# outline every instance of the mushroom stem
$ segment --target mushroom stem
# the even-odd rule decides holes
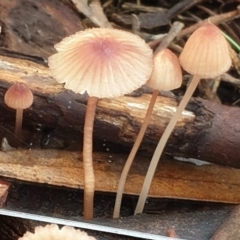
[[[113,218],[119,218],[121,202],[122,202],[122,198],[124,187],[128,173],[133,161],[136,154],[138,150],[143,138],[147,128],[150,121],[151,115],[159,92],[158,90],[154,90],[152,94],[152,95],[147,111],[140,130],[135,141],[130,153],[126,161],[122,172],[120,178],[118,186],[114,209]]]
[[[157,165],[159,161],[164,148],[176,124],[178,120],[194,92],[200,80],[201,76],[197,75],[195,75],[192,80],[187,90],[175,112],[165,130],[156,148],[153,156],[150,163],[141,191],[136,208],[134,214],[142,213],[149,190]]]
[[[95,179],[93,167],[92,150],[93,149],[92,144],[93,128],[95,112],[98,99],[97,97],[89,97],[87,104],[85,119],[84,129],[83,150],[83,156],[84,178],[84,219],[89,220],[93,218],[93,203],[94,197],[95,183]]]
[[[15,132],[16,142],[16,146],[18,149],[20,140],[22,125],[23,113],[23,109],[18,109],[20,108],[16,109],[16,113],[15,126],[15,130],[14,134]]]

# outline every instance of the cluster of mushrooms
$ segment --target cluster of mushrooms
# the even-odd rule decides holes
[[[120,30],[105,28],[94,28],[79,32],[62,40],[61,42],[55,45],[57,53],[51,56],[48,61],[50,70],[54,78],[60,83],[65,83],[64,87],[80,94],[87,92],[89,96],[86,109],[84,132],[83,155],[84,177],[84,219],[88,220],[93,218],[93,204],[95,183],[92,154],[92,139],[94,119],[97,103],[99,98],[104,98],[119,97],[129,93],[145,84],[153,89],[152,97],[146,115],[139,133],[132,149],[126,162],[119,181],[113,217],[118,218],[120,214],[120,209],[123,191],[127,175],[138,149],[148,125],[155,102],[160,90],[169,91],[180,87],[182,83],[182,78],[181,65],[184,70],[193,75],[192,79],[185,94],[165,130],[159,142],[151,160],[135,211],[135,214],[142,213],[154,173],[164,148],[177,122],[198,84],[201,78],[213,78],[220,75],[228,70],[231,65],[231,59],[229,53],[228,44],[220,30],[214,24],[206,23],[192,34],[186,43],[184,48],[179,58],[167,48],[153,54],[152,49],[139,37],[131,33]],[[7,100],[7,92],[5,97]]]
[[[179,59],[168,49],[164,49],[156,54],[153,54],[149,46],[139,37],[131,33],[119,30],[107,28],[94,28],[79,32],[62,40],[55,47],[58,52],[49,58],[49,67],[55,79],[60,83],[65,83],[65,88],[72,90],[77,93],[82,93],[87,92],[89,96],[86,111],[84,130],[83,158],[84,172],[84,219],[92,219],[93,215],[93,204],[95,180],[94,176],[92,154],[92,139],[94,116],[98,99],[103,98],[118,97],[131,92],[145,84],[153,89],[153,95],[143,124],[136,141],[126,162],[121,176],[119,182],[113,217],[115,218],[119,217],[122,195],[126,178],[130,167],[146,130],[156,98],[160,90],[168,91],[180,87],[182,82],[182,76],[180,64],[188,72],[194,76],[182,100],[163,134],[155,151],[152,159],[140,194],[135,213],[141,213],[143,209],[153,176],[163,150],[170,135],[176,125],[177,121],[197,86],[200,79],[218,76],[228,70],[231,64],[231,59],[229,53],[228,44],[220,30],[212,24],[208,23],[195,31],[188,40],[181,54]]]

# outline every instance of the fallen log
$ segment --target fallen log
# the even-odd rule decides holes
[[[207,164],[200,166],[190,163],[182,162],[174,160],[163,160],[158,167],[149,192],[149,197],[160,198],[189,199],[194,200],[212,202],[240,203],[240,192],[238,191],[240,184],[240,170],[211,164]],[[0,152],[0,175],[7,178],[27,181],[37,183],[48,184],[56,186],[63,186],[78,189],[83,189],[84,184],[84,174],[82,162],[82,154],[78,151],[50,150],[44,150],[23,150],[4,152]],[[96,184],[95,191],[114,193],[116,192],[117,186],[122,169],[127,156],[124,154],[95,152],[93,155]],[[142,156],[138,156],[132,167],[127,179],[124,192],[130,195],[139,195],[149,162],[149,160]]]
[[[0,57],[0,94],[3,96],[8,86],[17,81],[25,82],[33,90],[35,99],[32,107],[24,112],[23,135],[23,143],[28,147],[79,149],[81,145],[83,124],[86,105],[86,100],[87,96],[73,93],[74,92],[64,90],[62,85],[57,84],[49,72],[48,67],[36,62],[34,58],[23,59],[24,55],[20,60],[19,55],[14,57],[9,52]],[[184,111],[165,149],[166,154],[173,156],[191,157],[215,163],[239,168],[240,145],[240,125],[239,120],[240,116],[240,112],[239,108],[225,106],[200,99],[193,99],[188,106],[188,110]],[[95,150],[101,151],[120,152],[129,151],[138,132],[149,102],[150,94],[139,94],[112,99],[99,99],[96,117],[94,134]],[[176,99],[159,96],[154,109],[151,121],[141,148],[142,152],[145,152],[151,155],[164,129],[176,108],[177,104]],[[1,138],[5,137],[9,140],[14,137],[8,132],[13,132],[15,113],[4,104],[3,97],[0,100],[0,107],[2,127],[1,128]]]

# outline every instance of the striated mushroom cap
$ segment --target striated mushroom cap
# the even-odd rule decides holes
[[[131,33],[120,30],[104,28],[91,28],[77,33],[64,39],[59,43],[54,46],[58,52],[49,58],[49,66],[53,76],[59,83],[65,83],[65,88],[69,89],[77,93],[84,93],[86,90],[89,95],[101,98],[106,97],[117,97],[129,93],[145,84],[151,74],[153,65],[152,55],[152,51],[148,45],[139,37]]]
[[[93,237],[89,236],[85,232],[78,230],[74,229],[74,228],[69,226],[65,226],[60,229],[59,229],[58,225],[54,224],[49,224],[51,225],[46,225],[45,227],[39,226],[35,228],[35,233],[27,232],[23,235],[25,236],[19,238],[18,240],[97,240]]]
[[[184,48],[179,58],[181,64],[184,70],[185,70],[193,75],[199,75],[205,77],[210,77],[212,78],[220,75],[225,72],[230,68],[231,64],[231,60],[228,47],[228,43],[220,30],[213,24],[208,23],[197,29],[192,35],[191,35],[186,43]]]
[[[178,58],[177,57],[177,56],[168,49],[166,48],[155,55],[154,60],[154,64],[153,71],[149,80],[147,81],[146,85],[150,87],[155,90],[169,91],[180,87],[182,83],[182,73]]]
[[[22,83],[16,83],[10,87],[6,92],[4,98],[5,104],[9,107],[15,109],[24,109],[28,108],[32,105],[33,101],[33,95],[31,91],[26,84]]]

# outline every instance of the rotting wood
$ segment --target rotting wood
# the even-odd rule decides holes
[[[80,149],[82,136],[82,130],[86,105],[86,95],[75,94],[69,91],[64,91],[63,87],[54,80],[46,66],[27,60],[1,56],[0,65],[0,95],[3,96],[8,86],[17,81],[21,81],[27,83],[34,93],[35,97],[33,106],[25,111],[24,116],[24,123],[23,140],[29,143],[33,143],[33,147],[56,148],[65,148]],[[191,157],[219,164],[240,168],[239,158],[240,154],[240,140],[239,136],[240,132],[240,112],[239,108],[225,106],[200,99],[193,99],[188,106],[188,110],[184,111],[182,117],[179,121],[177,127],[172,135],[166,148],[164,153],[175,156]],[[135,95],[111,99],[101,99],[98,103],[95,125],[94,137],[96,150],[108,151],[110,146],[110,152],[122,152],[130,149],[138,131],[146,110],[150,98],[149,94],[140,94],[136,97]],[[151,121],[141,148],[151,154],[165,127],[176,108],[177,104],[176,99],[159,96],[157,100]],[[0,109],[2,126],[0,129],[0,138],[5,137],[10,140],[12,135],[8,133],[12,130],[14,123],[14,111],[6,107],[1,97],[0,102]]]
[[[219,202],[236,203],[240,203],[240,192],[238,191],[240,184],[240,170],[214,165],[208,165],[196,166],[196,164],[167,160],[161,162],[157,170],[150,189],[149,196],[167,198],[190,199],[194,200]],[[73,188],[83,188],[83,169],[80,152],[57,150],[20,150],[18,151],[0,152],[0,175],[5,177],[39,183],[45,183],[58,186],[63,186]],[[117,185],[124,162],[127,156],[122,154],[94,153],[94,167],[96,179],[96,191],[107,192],[116,192]],[[133,195],[139,194],[144,178],[148,164],[148,159],[139,155],[134,163],[127,180],[125,188],[125,193]]]

